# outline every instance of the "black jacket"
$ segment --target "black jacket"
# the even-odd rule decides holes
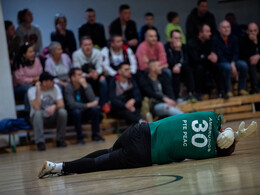
[[[175,64],[180,63],[184,66],[187,66],[188,64],[188,59],[187,50],[185,45],[183,45],[181,51],[176,51],[172,49],[169,42],[165,44],[165,49],[167,56],[167,61],[169,65],[170,70],[171,69],[173,68]]]
[[[133,20],[129,20],[126,24],[125,34],[126,40],[124,41],[128,41],[135,38],[136,39],[138,39],[138,35],[137,31],[136,24]],[[113,21],[110,25],[110,32],[109,30],[110,35],[122,35],[122,32],[120,20],[118,17],[117,19]]]
[[[212,41],[210,40],[205,41],[204,43],[200,41],[196,36],[188,41],[188,51],[189,61],[192,66],[199,64],[204,64],[210,62],[208,59],[208,54],[209,56],[211,52],[216,52]]]
[[[258,39],[258,44],[253,43],[248,37],[247,35],[246,37],[244,37],[241,41],[240,39],[239,46],[239,55],[240,59],[247,61],[248,64],[249,62],[249,58],[254,55],[259,54],[260,54],[260,41],[259,41],[260,39]]]
[[[142,99],[141,94],[139,88],[137,84],[132,77],[130,80],[131,84],[132,82],[133,87],[129,90],[125,91],[121,96],[117,96],[116,93],[116,78],[114,77],[112,78],[111,79],[109,85],[109,98],[111,102],[112,107],[114,107],[118,109],[125,109],[125,104],[128,100],[132,98],[135,99],[136,103],[135,102],[135,107],[141,107],[141,103]]]
[[[149,98],[153,98],[160,102],[163,102],[163,96],[156,94],[154,89],[153,86],[152,80],[148,77],[148,73],[146,73],[141,77],[140,78],[140,86],[143,96],[145,96]],[[162,86],[162,90],[164,95],[172,99],[174,99],[174,95],[172,87],[171,82],[169,82],[167,77],[160,75],[158,78]]]
[[[66,30],[66,36],[64,36],[60,34],[57,32],[56,31],[51,33],[51,41],[55,41],[59,42],[62,46],[62,49],[68,52],[71,56],[73,52],[77,49],[76,44],[76,42],[73,32],[69,30]]]
[[[92,39],[94,45],[98,45],[101,49],[102,48],[106,46],[107,46],[107,42],[105,36],[104,26],[102,24],[96,23],[92,24],[86,23],[80,27],[78,31],[79,40],[80,42],[81,37],[86,36],[90,36]]]
[[[216,26],[216,22],[215,17],[212,13],[208,12],[203,16],[202,17],[198,16],[197,12],[197,8],[194,8],[191,12],[187,18],[186,23],[186,34],[187,40],[191,39],[193,37],[197,37],[198,33],[198,27],[203,24],[207,24],[210,26],[212,34],[215,34],[217,29]]]

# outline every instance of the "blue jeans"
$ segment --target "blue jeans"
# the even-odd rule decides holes
[[[239,74],[238,88],[239,90],[244,89],[246,89],[246,81],[247,77],[248,67],[246,62],[242,60],[238,60],[236,63],[236,67]],[[227,62],[222,62],[224,63],[220,63],[221,70],[222,74],[222,78],[224,79],[224,84],[226,91],[227,92],[231,92],[231,82],[232,70],[231,63]]]
[[[92,87],[95,94],[96,95],[100,97],[100,101],[99,102],[102,107],[105,103],[109,102],[108,101],[108,88],[107,81],[105,80],[101,81],[100,79],[95,80],[91,79],[86,80],[89,82]]]
[[[92,136],[99,133],[100,131],[100,127],[99,127],[101,120],[101,114],[99,110],[99,107],[95,107],[84,110],[76,108],[69,111],[72,116],[74,125],[75,125],[75,129],[77,133],[77,139],[78,141],[84,139],[84,137],[82,131],[82,120],[89,119],[91,120],[92,130]]]
[[[101,81],[101,80],[99,81],[100,87],[100,105],[102,106],[108,102],[108,88],[107,81],[105,80]]]
[[[170,108],[169,105],[166,103],[159,103],[155,105],[154,108],[156,115],[161,116],[171,116],[180,114],[184,113],[179,109],[171,106]]]
[[[32,87],[32,85],[28,84],[24,84],[26,85],[19,85],[15,87],[14,88],[15,99],[19,101],[24,101],[25,111],[29,113],[30,111],[30,105],[28,97],[27,92],[30,87]]]

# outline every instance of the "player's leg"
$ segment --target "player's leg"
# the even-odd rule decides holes
[[[44,164],[42,168],[39,173],[39,178],[43,178],[44,176],[53,174],[58,173],[64,174],[77,173],[85,173],[98,171],[109,170],[117,169],[130,168],[130,164],[127,162],[127,158],[125,152],[124,154],[123,149],[119,149],[111,152],[110,153],[106,153],[95,158],[83,158],[68,162],[58,163],[54,163],[47,161]]]

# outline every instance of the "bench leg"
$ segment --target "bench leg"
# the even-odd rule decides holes
[[[15,134],[9,134],[9,144],[11,148],[13,153],[16,153],[16,145]]]

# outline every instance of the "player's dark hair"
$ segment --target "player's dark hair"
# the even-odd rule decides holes
[[[235,140],[233,143],[229,148],[225,149],[221,149],[217,146],[216,145],[217,155],[218,157],[227,156],[231,155],[234,151],[235,149]]]
[[[125,10],[128,9],[130,9],[130,6],[126,4],[122,4],[121,6],[120,4],[119,11],[120,13]]]
[[[172,37],[174,32],[180,33],[181,35],[181,32],[179,30],[175,29],[176,30],[172,30],[170,34],[171,39]]]
[[[168,22],[171,23],[173,19],[179,16],[177,12],[170,11],[172,12],[168,12],[167,17]]]
[[[73,67],[75,68],[71,68],[68,74],[69,78],[70,78],[75,75],[75,72],[79,70],[81,71],[81,68],[77,67]]]
[[[208,4],[208,1],[206,0],[198,0],[197,3],[197,5],[199,5],[203,2],[207,2]]]
[[[148,12],[143,16],[147,17],[150,16],[154,17],[154,14],[150,12]]]

